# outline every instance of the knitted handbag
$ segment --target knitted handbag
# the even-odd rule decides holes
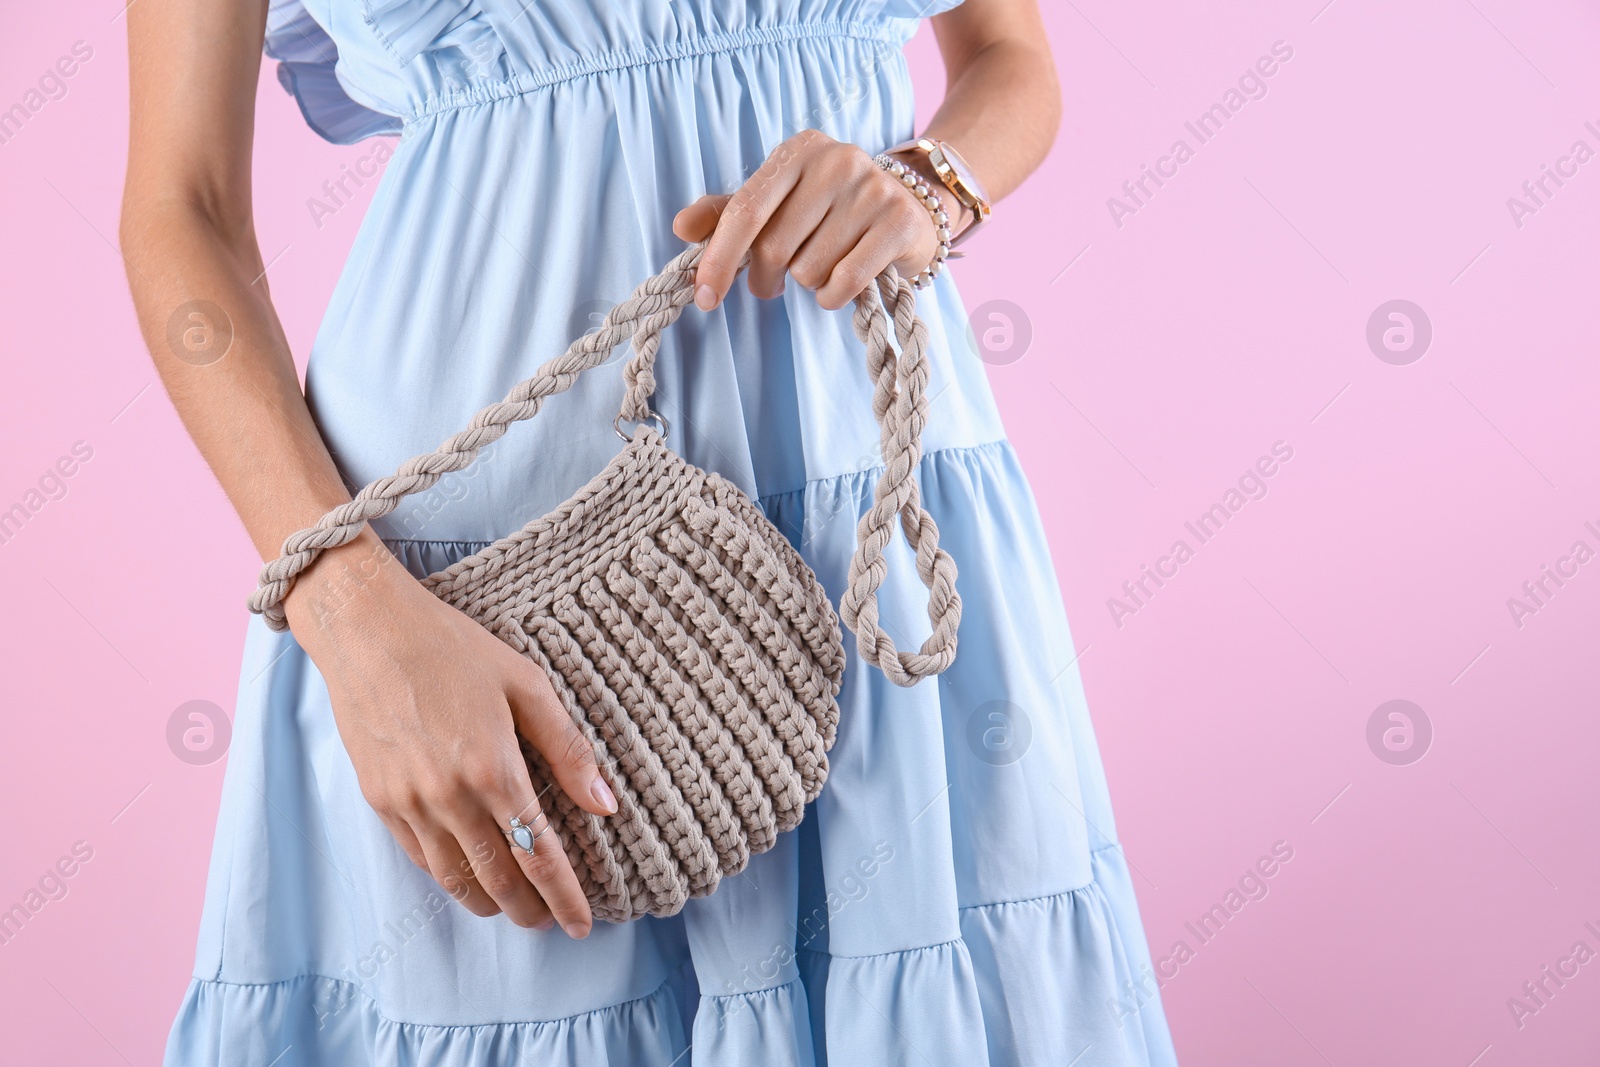
[[[631,335],[633,354],[624,368],[625,399],[614,425],[627,444],[603,471],[552,513],[423,581],[426,587],[540,666],[588,742],[619,806],[610,818],[586,813],[556,788],[546,807],[596,918],[614,922],[678,913],[690,897],[705,896],[797,824],[824,784],[839,715],[837,700],[845,659],[837,617],[820,582],[790,543],[737,486],[684,460],[666,444],[667,423],[649,408],[661,331],[692,301],[694,270],[705,245],[688,248],[608,313],[598,331],[584,335],[433,452],[414,458],[285,542],[281,557],[265,565],[249,607],[277,631],[287,627],[281,601],[318,553],[354,540],[367,522],[392,512],[404,496],[431,488],[443,474],[463,469],[515,422],[528,418]],[[865,345],[885,465],[871,507],[861,519],[839,615],[856,634],[859,656],[902,687],[944,670],[955,659],[960,611],[954,562],[938,545],[938,528],[920,503],[916,474],[927,415],[927,329],[915,312],[913,287],[890,267],[855,298],[853,327]],[[917,653],[899,651],[878,623],[877,591],[888,569],[883,553],[898,518],[928,592],[932,632]],[[542,754],[521,742],[534,782],[554,782]],[[890,347],[888,316],[892,315],[900,354]]]

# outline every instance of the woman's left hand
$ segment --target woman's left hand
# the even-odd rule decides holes
[[[703,311],[713,309],[726,297],[746,249],[752,251],[748,287],[757,297],[772,298],[783,292],[785,274],[792,274],[799,285],[816,292],[820,306],[832,310],[845,307],[891,262],[907,278],[927,267],[938,246],[932,213],[897,179],[880,169],[867,152],[811,128],[794,135],[775,149],[758,171],[735,194],[704,196],[675,216],[674,232],[683,241],[710,240],[697,268],[695,302]],[[942,195],[954,223],[956,214]]]

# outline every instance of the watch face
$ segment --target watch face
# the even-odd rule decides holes
[[[942,155],[967,189],[986,205],[991,201],[967,162],[954,147],[947,143],[941,142],[939,146]]]

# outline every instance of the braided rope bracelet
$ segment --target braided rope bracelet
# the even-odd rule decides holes
[[[872,158],[879,167],[902,182],[930,212],[936,226],[938,245],[929,266],[917,274],[911,281],[913,287],[920,290],[930,284],[941,273],[950,254],[951,231],[948,213],[944,210],[939,196],[934,194],[922,176],[913,168],[889,155],[880,153]]]

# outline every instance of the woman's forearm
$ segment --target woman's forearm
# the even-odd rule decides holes
[[[121,245],[140,326],[154,364],[184,424],[265,558],[277,556],[284,538],[349,497],[305,404],[290,351],[270,300],[252,219],[250,182],[256,89],[267,9],[267,0],[217,4],[201,0],[162,0],[133,6],[128,11],[130,107],[129,156],[120,229]]]
[[[949,142],[957,148],[980,179],[992,201],[998,201],[1017,188],[1044,160],[1054,141],[1061,119],[1061,99],[1056,69],[1037,6],[1030,0],[969,0],[932,20],[947,72],[946,96],[922,135]],[[925,157],[914,152],[899,157],[933,177]],[[959,216],[951,212],[958,232],[971,221],[971,213],[962,206]],[[957,205],[955,197],[945,197],[946,205]]]
[[[161,379],[190,435],[215,474],[264,559],[277,556],[286,535],[309,524],[350,497],[310,416],[283,332],[269,300],[253,234],[225,235],[201,208],[170,199],[144,199],[133,190],[124,209],[122,245],[142,331]]]
[[[203,0],[149,0],[129,8],[130,144],[120,235],[132,295],[151,358],[175,407],[265,559],[277,557],[284,538],[350,497],[308,411],[286,339],[271,303],[252,220],[250,183],[255,97],[267,8],[266,0],[219,4]],[[354,544],[382,550],[369,530]],[[306,578],[341,570],[322,561]],[[317,588],[321,580],[298,583],[296,589]],[[303,594],[285,603],[293,615]]]

